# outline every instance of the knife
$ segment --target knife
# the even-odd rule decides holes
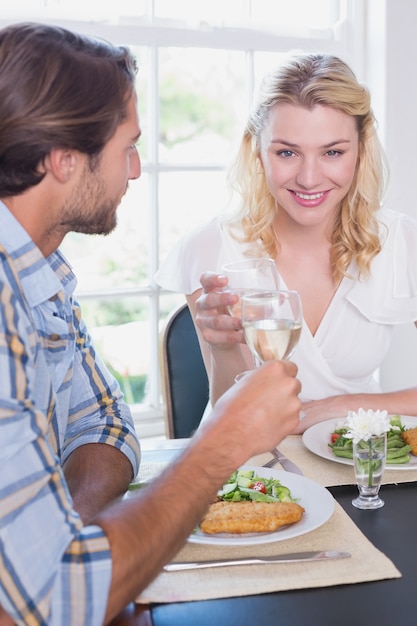
[[[272,464],[272,460],[264,466],[270,467],[274,465],[279,462],[283,469],[289,472],[296,473],[294,474],[304,475],[300,468],[287,458],[278,448],[274,448],[269,452],[274,456],[276,463]]]
[[[321,561],[335,559],[347,558],[351,556],[350,552],[332,551],[315,551],[313,552],[304,552],[285,554],[272,556],[254,557],[234,559],[213,560],[193,562],[178,562],[170,563],[164,566],[164,571],[176,571],[216,567],[259,564],[280,563],[316,561]]]
[[[301,475],[303,475],[303,473],[299,467],[294,463],[287,458],[278,448],[274,448],[274,454],[276,455],[277,459],[281,465],[284,469],[284,470],[295,473]]]

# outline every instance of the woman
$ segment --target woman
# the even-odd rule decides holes
[[[264,79],[257,102],[249,117],[229,180],[240,196],[240,208],[232,219],[218,218],[184,238],[174,250],[157,276],[161,286],[185,293],[197,327],[200,343],[211,385],[212,403],[232,384],[236,374],[253,366],[253,360],[245,343],[240,319],[229,316],[225,305],[236,302],[237,296],[225,290],[227,280],[219,274],[223,263],[247,256],[267,256],[275,258],[282,288],[299,290],[303,304],[304,322],[300,342],[293,357],[299,368],[305,417],[297,432],[321,420],[346,415],[347,411],[360,408],[385,409],[391,412],[417,416],[417,388],[382,394],[375,375],[387,351],[394,325],[417,322],[417,223],[411,217],[380,208],[384,184],[384,158],[377,136],[368,90],[359,84],[349,67],[337,57],[324,54],[306,54],[295,57]]]

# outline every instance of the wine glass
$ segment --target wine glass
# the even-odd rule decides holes
[[[277,291],[246,294],[242,296],[242,323],[247,344],[254,355],[262,362],[273,360],[286,360],[290,359],[299,341],[302,325],[302,309],[300,296],[297,291],[277,290]]]
[[[227,307],[230,315],[237,317],[241,317],[241,299],[243,295],[253,293],[265,291],[274,291],[279,289],[279,277],[274,259],[263,257],[265,258],[258,258],[244,259],[223,265],[222,272],[228,279],[228,284],[227,289],[239,295],[239,301],[235,304]]]

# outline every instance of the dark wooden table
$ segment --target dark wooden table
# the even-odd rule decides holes
[[[381,493],[386,505],[377,511],[361,511],[352,506],[351,501],[357,493],[356,487],[346,486],[328,488],[357,525],[373,544],[388,556],[402,573],[402,578],[390,580],[323,588],[291,591],[228,599],[155,605],[148,607],[130,606],[125,614],[113,622],[112,626],[214,626],[307,626],[416,626],[417,619],[417,483],[405,483],[398,485],[389,485],[381,487]]]

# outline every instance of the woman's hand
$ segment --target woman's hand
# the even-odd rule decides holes
[[[301,420],[293,434],[302,434],[306,429],[315,424],[329,419],[338,418],[343,418],[347,416],[349,410],[356,411],[360,408],[370,408],[366,403],[366,397],[372,398],[374,396],[365,396],[362,394],[345,394],[321,399],[304,402],[301,410],[305,413],[305,417]]]
[[[202,291],[200,296],[195,300],[195,321],[203,336],[205,341],[209,343],[212,349],[227,349],[232,347],[237,344],[245,343],[241,320],[240,318],[231,316],[227,310],[227,306],[236,304],[239,300],[239,296],[230,291],[223,291],[228,282],[226,277],[215,273],[207,272],[202,275],[200,281],[202,285]]]
[[[191,311],[197,330],[200,346],[210,383],[210,400],[213,406],[222,394],[232,386],[237,375],[254,367],[253,357],[245,341],[241,319],[230,315],[226,307],[236,304],[239,299],[238,295],[224,289],[228,282],[226,277],[213,273],[206,273],[201,276],[202,289],[187,296],[187,301]]]

